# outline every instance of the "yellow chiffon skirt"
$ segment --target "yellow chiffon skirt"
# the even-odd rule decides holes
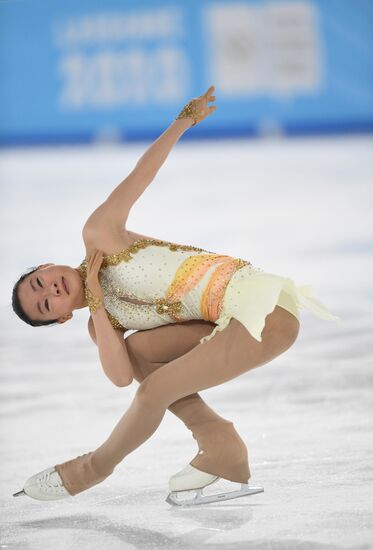
[[[211,334],[201,339],[200,343],[211,339],[219,331],[223,330],[233,317],[242,323],[253,337],[260,342],[262,341],[261,334],[264,328],[266,316],[272,312],[277,305],[282,307],[291,313],[299,320],[299,310],[303,308],[308,309],[319,318],[331,321],[341,321],[340,318],[330,313],[326,307],[314,296],[310,285],[296,286],[292,279],[274,274],[264,272],[251,266],[247,265],[237,271],[232,277],[225,291],[222,310],[219,318],[215,321],[216,325]]]

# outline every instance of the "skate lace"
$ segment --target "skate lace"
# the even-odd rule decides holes
[[[55,470],[49,471],[43,473],[38,479],[38,484],[40,489],[46,493],[64,494],[65,490],[64,487],[58,476],[54,476],[54,481],[51,480],[50,477],[56,471]]]

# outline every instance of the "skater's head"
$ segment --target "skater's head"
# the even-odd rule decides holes
[[[12,300],[13,310],[23,321],[32,326],[40,326],[63,323],[71,319],[73,310],[86,306],[83,282],[78,270],[67,265],[44,264],[37,267],[31,268],[22,275],[13,287]]]

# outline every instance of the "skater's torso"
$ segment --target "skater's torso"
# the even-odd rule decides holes
[[[231,278],[239,269],[250,264],[248,261],[209,251],[193,246],[164,241],[147,236],[127,231],[126,246],[118,253],[105,256],[99,275],[100,283],[104,293],[104,305],[113,326],[117,328],[144,330],[171,323],[182,322],[194,319],[202,319],[214,322],[219,316],[222,307],[225,290]],[[82,261],[81,270],[84,276],[87,261]]]

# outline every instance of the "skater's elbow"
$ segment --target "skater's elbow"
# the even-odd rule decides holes
[[[125,387],[130,385],[133,381],[133,377],[127,377],[125,378],[121,378],[113,381],[116,386],[119,387]]]

